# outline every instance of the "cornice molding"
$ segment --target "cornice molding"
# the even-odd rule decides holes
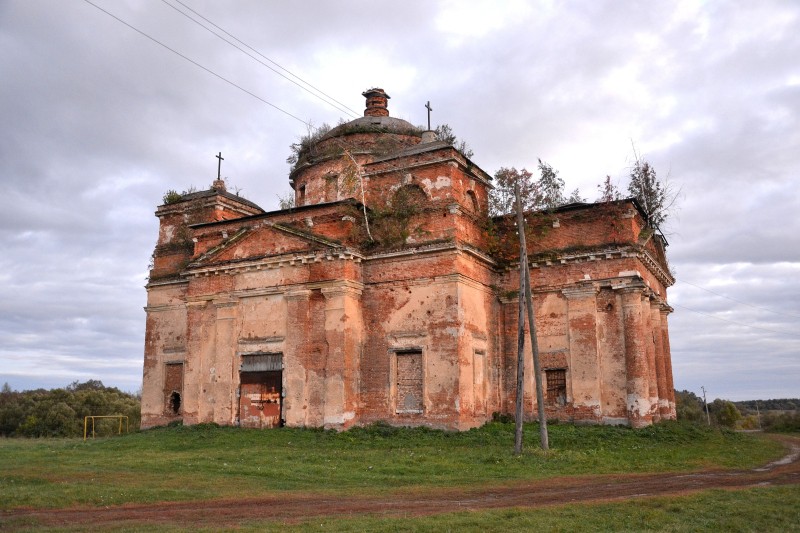
[[[629,247],[608,248],[582,252],[555,254],[546,259],[529,262],[530,268],[540,268],[563,264],[597,261],[625,258],[638,258],[658,280],[666,287],[672,286],[675,282],[675,278],[657,262],[647,250]]]
[[[155,288],[166,287],[172,285],[185,285],[189,282],[185,279],[171,277],[168,279],[150,281],[144,286],[148,290]]]
[[[354,250],[346,249],[339,250],[319,250],[300,253],[291,253],[246,260],[202,266],[190,266],[180,274],[185,278],[196,278],[204,276],[224,274],[236,274],[269,270],[328,261],[344,260],[359,263],[364,260],[364,256]]]

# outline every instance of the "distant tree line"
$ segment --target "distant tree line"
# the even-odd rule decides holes
[[[800,399],[782,399],[760,400],[751,400],[734,402],[741,412],[750,411],[756,412],[757,408],[760,411],[789,411],[800,410]]]
[[[66,387],[49,390],[42,389],[14,392],[6,382],[0,391],[0,437],[78,437],[83,435],[84,416],[92,415],[128,415],[130,430],[138,429],[140,417],[140,400],[136,395],[124,392],[116,388],[104,386],[102,382],[97,380],[91,380],[81,383],[76,381]],[[117,421],[98,421],[97,429],[116,427]]]
[[[686,390],[676,391],[676,407],[678,419],[700,423],[707,423],[709,418],[711,424],[716,426],[739,429],[762,429],[769,431],[795,432],[800,431],[800,399],[756,400],[735,403],[727,400],[716,399],[708,404],[708,420],[703,400],[695,394]],[[758,410],[755,409],[758,401]]]

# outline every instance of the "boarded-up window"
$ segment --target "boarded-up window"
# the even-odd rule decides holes
[[[552,370],[546,370],[547,397],[546,401],[550,404],[562,406],[566,404],[566,371],[563,369],[554,369]]]
[[[165,401],[165,414],[170,415],[177,415],[181,413],[183,376],[183,363],[169,363],[165,365],[165,374],[163,394]]]
[[[395,378],[396,388],[396,413],[421,413],[423,410],[423,373],[422,352],[418,350],[413,351],[404,351],[396,353],[396,374]]]
[[[475,350],[473,360],[473,368],[474,384],[478,386],[483,385],[484,380],[485,358],[485,351],[481,350]]]
[[[485,379],[486,355],[484,350],[475,349],[473,353],[473,404],[476,415],[486,414],[487,408]]]
[[[325,176],[325,200],[328,202],[332,202],[338,200],[338,175],[333,174]]]

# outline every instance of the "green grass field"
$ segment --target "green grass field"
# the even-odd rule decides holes
[[[785,532],[800,531],[800,486],[752,489],[736,491],[711,490],[688,496],[664,498],[648,498],[631,502],[598,504],[565,505],[536,509],[510,509],[490,511],[452,513],[423,517],[389,518],[369,517],[309,520],[298,524],[278,524],[267,522],[253,522],[236,531],[326,531],[349,532],[375,531],[388,532],[500,532],[523,531],[547,532],[610,531],[707,532]]]
[[[246,522],[229,529],[159,525],[156,530],[166,532],[192,531],[287,532],[438,532],[481,533],[523,531],[571,533],[581,531],[730,532],[787,533],[800,531],[800,486],[770,487],[734,491],[710,490],[687,496],[650,498],[618,503],[562,505],[536,509],[510,509],[487,511],[467,511],[420,517],[386,518],[371,516],[336,518],[319,517],[296,523],[265,521]],[[7,524],[10,530],[79,532],[86,526],[50,528],[24,521],[15,521]],[[153,532],[153,526],[142,524],[112,525],[100,526],[99,531],[134,532]]]
[[[667,423],[640,430],[611,427],[550,426],[551,451],[545,453],[537,448],[538,428],[534,425],[526,426],[526,449],[522,456],[513,456],[513,424],[492,423],[464,433],[445,432],[422,428],[402,429],[379,425],[342,432],[295,429],[262,431],[204,425],[163,428],[85,442],[77,439],[0,439],[0,508],[56,508],[78,504],[99,506],[161,501],[199,500],[232,497],[257,497],[283,491],[311,491],[319,493],[368,494],[498,485],[515,480],[587,474],[682,471],[705,469],[751,468],[782,455],[782,445],[763,438],[678,423]]]

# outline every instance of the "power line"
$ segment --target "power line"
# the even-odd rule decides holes
[[[84,1],[133,30],[178,56],[223,81],[264,103],[300,122],[309,128],[313,127],[310,123],[283,109],[259,96],[197,62],[177,51],[160,41],[99,6],[88,0]]]
[[[800,338],[800,334],[796,333],[771,329],[726,319],[718,317],[709,313],[703,312],[674,303],[669,304],[701,315],[703,315],[718,320],[741,326],[773,333],[792,336]]]
[[[355,118],[360,117],[359,113],[353,110],[301,78],[241,40],[216,24],[179,0],[174,0],[184,7],[243,46],[277,67],[302,83],[302,85],[259,59],[252,54],[230,41],[201,23],[166,0],[160,0],[165,4],[196,24],[246,55],[265,67],[327,104],[342,112]]]
[[[677,280],[677,281],[705,291],[715,295],[735,302],[749,307],[769,312],[780,315],[787,316],[795,318],[800,318],[800,315],[798,315],[776,311],[771,309],[755,305],[733,298],[724,295],[711,290],[691,283],[684,280]]]
[[[352,115],[357,118],[361,116],[360,112],[349,107],[345,104],[337,100],[323,91],[290,71],[273,60],[267,57],[256,49],[245,43],[219,26],[185,4],[180,0],[174,0],[185,7],[218,29],[258,55],[271,63],[280,69],[328,99],[342,107]]]

